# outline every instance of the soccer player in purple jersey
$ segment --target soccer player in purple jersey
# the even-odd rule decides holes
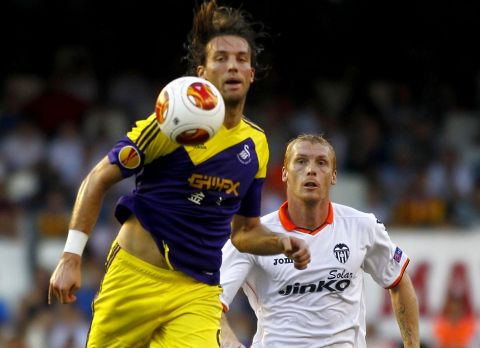
[[[81,255],[96,222],[103,197],[111,186],[128,176],[136,175],[136,187],[131,193],[121,197],[116,207],[115,215],[122,225],[108,255],[105,276],[93,305],[94,314],[88,340],[87,347],[216,347],[220,345],[219,331],[222,308],[220,300],[219,271],[222,258],[221,248],[229,238],[240,251],[264,255],[283,254],[292,259],[298,269],[305,269],[310,261],[309,249],[302,239],[274,234],[260,223],[260,196],[268,161],[268,146],[263,130],[243,116],[243,112],[248,90],[254,80],[257,55],[260,51],[258,38],[248,14],[238,9],[218,6],[214,0],[202,4],[196,12],[188,42],[188,60],[195,74],[212,82],[221,92],[227,108],[224,124],[218,134],[201,146],[182,146],[172,142],[159,130],[154,114],[138,122],[91,171],[81,184],[74,207],[65,248],[50,281],[49,304],[56,296],[62,304],[76,301],[75,292],[81,285]]]

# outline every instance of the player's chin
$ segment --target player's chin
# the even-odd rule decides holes
[[[244,102],[246,97],[246,93],[247,92],[242,89],[240,90],[236,90],[224,91],[222,94],[225,104],[229,106],[235,106]]]
[[[305,190],[304,192],[303,190],[301,197],[304,203],[309,204],[315,204],[319,202],[320,199],[321,201],[321,196],[318,192],[318,191],[309,190]]]

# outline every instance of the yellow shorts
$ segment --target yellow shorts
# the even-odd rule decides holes
[[[190,348],[209,348],[220,347],[220,321],[222,310],[220,299],[221,287],[204,284],[180,272],[156,267],[128,253],[114,241],[107,260],[107,270],[98,295],[93,303],[93,318],[88,339],[87,347],[103,348],[112,347]]]

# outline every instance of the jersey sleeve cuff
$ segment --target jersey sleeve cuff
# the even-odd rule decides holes
[[[406,269],[411,259],[407,258],[403,266],[399,276],[396,279],[391,285],[385,288],[386,290],[391,289],[395,287],[401,280]]]

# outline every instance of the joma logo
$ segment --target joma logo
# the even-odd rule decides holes
[[[293,263],[293,260],[287,257],[283,258],[275,258],[274,261],[273,265],[282,264],[286,264]]]

